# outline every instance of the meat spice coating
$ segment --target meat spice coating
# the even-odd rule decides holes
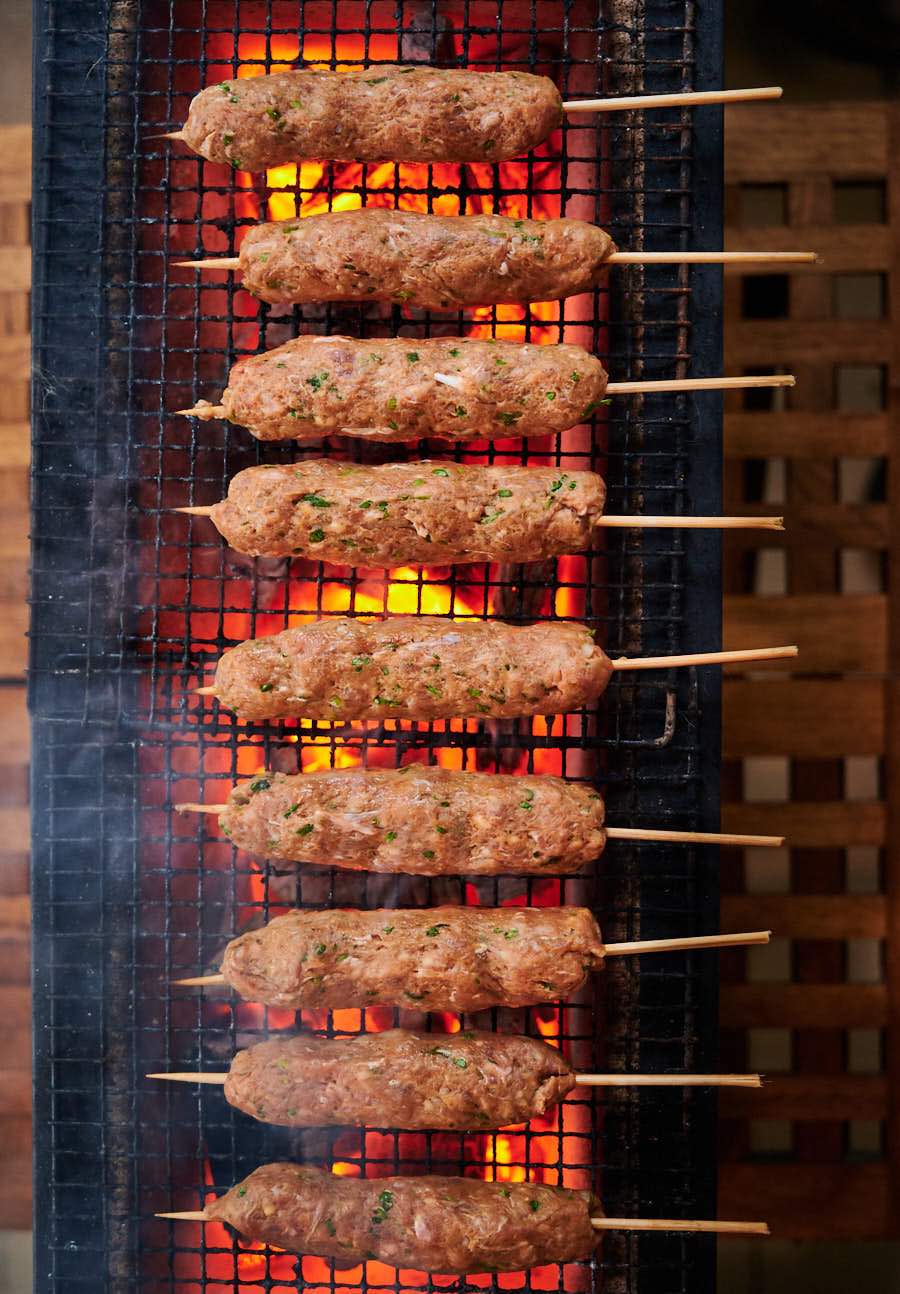
[[[343,71],[304,69],[224,82],[204,89],[193,100],[181,136],[192,150],[211,161],[229,164],[237,169],[255,171],[308,158],[348,161],[496,161],[517,156],[537,146],[561,124],[563,114],[560,94],[550,79],[523,72],[482,73],[459,69],[382,65]]]
[[[297,556],[353,566],[437,565],[470,562],[532,562],[589,549],[603,509],[606,493],[602,478],[591,472],[566,472],[556,468],[470,465],[429,461],[368,466],[324,460],[312,460],[284,466],[272,465],[247,468],[231,479],[227,498],[213,506],[211,519],[233,550],[254,556]]]
[[[337,720],[404,718],[422,720],[460,716],[509,717],[570,712],[593,703],[607,688],[613,665],[583,624],[547,621],[528,626],[424,616],[406,616],[366,622],[340,617],[301,625],[261,639],[249,640],[224,653],[217,663],[214,690],[220,702],[246,719],[257,721],[292,716]]]
[[[380,441],[403,441],[431,437],[458,441],[553,435],[592,416],[604,396],[608,378],[599,360],[574,344],[540,345],[463,338],[354,340],[349,338],[303,336],[265,353],[241,360],[232,368],[222,402],[228,420],[247,427],[259,440],[315,439],[327,434],[340,434]]]
[[[325,213],[295,220],[257,225],[249,230],[241,245],[239,258],[245,289],[269,304],[383,300],[431,310],[451,310],[493,303],[525,303],[559,299],[592,289],[599,281],[615,245],[602,229],[586,222],[563,218],[540,221],[490,215],[444,216],[369,207],[354,211]]]
[[[302,1036],[264,1042],[236,1054],[223,1089],[229,1104],[264,1122],[293,1127],[346,1125],[408,1129],[484,1130],[519,1124],[545,1114],[575,1087],[575,1075],[557,1049],[525,1036],[465,1031],[454,1035],[394,1030],[348,1038],[321,1038]]]
[[[590,972],[601,964],[604,952],[599,929],[590,911],[583,908],[489,908],[448,906],[428,909],[294,910],[228,943],[221,968],[226,981],[245,999],[290,1009],[367,1007],[371,1005],[402,1006],[427,1011],[474,1012],[496,1006],[517,1007],[566,999],[581,988]]]
[[[526,1183],[496,1183],[467,1178],[433,1176],[363,1179],[340,1177],[317,1168],[286,1163],[265,1164],[220,1198],[206,1205],[206,1217],[226,1222],[247,1240],[260,1241],[302,1254],[334,1259],[340,1269],[374,1258],[395,1267],[445,1274],[524,1270],[535,1266],[591,1259],[598,1242],[590,1218],[600,1210],[590,1192]]]
[[[428,875],[571,874],[600,856],[605,844],[603,800],[593,788],[550,776],[531,775],[510,777],[411,764],[400,770],[342,769],[295,775],[268,773],[235,786],[220,816],[220,827],[236,846],[259,857],[376,872]]]

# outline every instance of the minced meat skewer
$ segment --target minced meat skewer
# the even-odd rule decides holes
[[[420,1129],[476,1130],[505,1127],[546,1114],[576,1086],[576,1074],[557,1048],[524,1036],[471,1031],[441,1034],[394,1029],[346,1038],[318,1038],[307,1035],[262,1042],[236,1054],[224,1084],[224,1094],[229,1104],[265,1122],[292,1127],[342,1125]]]
[[[540,1265],[590,1259],[598,1241],[590,1217],[601,1212],[591,1192],[527,1183],[497,1183],[468,1178],[433,1176],[366,1179],[339,1177],[313,1166],[266,1164],[205,1208],[206,1218],[226,1222],[248,1240],[262,1241],[291,1251],[333,1259],[343,1268],[374,1258],[393,1266],[443,1274],[524,1269]]]
[[[229,942],[220,965],[225,981],[245,999],[289,1009],[394,1006],[429,1011],[473,1012],[497,1006],[518,1007],[569,998],[582,987],[590,973],[601,966],[605,952],[598,925],[589,909],[576,907],[494,908],[444,906],[430,909],[355,909],[293,910]]]
[[[658,1074],[576,1073],[555,1046],[527,1036],[465,1030],[447,1034],[391,1028],[382,1032],[335,1038],[308,1034],[265,1040],[236,1053],[226,1073],[197,1072],[148,1074],[148,1078],[221,1085],[228,1104],[261,1121],[287,1127],[360,1126],[420,1130],[494,1130],[545,1116],[577,1086],[724,1086],[760,1087],[759,1074]]]
[[[219,701],[245,719],[260,721],[293,716],[330,720],[405,718],[423,720],[463,716],[510,717],[571,712],[594,702],[606,688],[615,667],[583,624],[547,621],[525,626],[477,620],[453,620],[429,616],[403,616],[371,621],[339,617],[303,624],[260,639],[248,640],[225,652],[217,663],[212,691]]]
[[[596,1233],[603,1230],[656,1231],[768,1235],[766,1223],[707,1220],[604,1217],[598,1200],[590,1191],[523,1182],[517,1183],[444,1176],[353,1178],[294,1163],[275,1163],[262,1166],[199,1212],[161,1213],[157,1217],[195,1222],[220,1221],[232,1226],[246,1240],[267,1243],[282,1249],[333,1260],[339,1270],[373,1259],[400,1268],[447,1274],[524,1270],[531,1267],[590,1260],[597,1245]]]
[[[486,773],[453,771],[415,763],[398,770],[350,768],[302,774],[267,773],[236,785],[220,809],[220,828],[236,846],[260,858],[386,873],[406,872],[420,875],[574,873],[599,856],[605,847],[604,802],[594,788],[548,775],[499,776]]]
[[[769,943],[769,931],[618,943],[604,946],[596,920],[588,909],[579,907],[517,907],[444,906],[418,909],[295,909],[233,939],[225,948],[219,974],[178,980],[179,985],[228,984],[246,999],[289,1010],[362,1008],[379,1005],[430,1011],[475,1012],[494,1007],[514,1008],[559,1001],[579,992],[590,973],[600,968],[606,956],[703,949]]]
[[[459,441],[552,435],[584,421],[595,412],[607,389],[607,375],[599,360],[575,344],[545,345],[454,337],[425,339],[402,338],[363,340],[340,337],[301,336],[264,353],[240,360],[231,370],[219,406],[204,401],[184,412],[203,418],[222,417],[244,426],[259,440],[309,440],[336,433],[376,441],[397,442],[429,437]]]
[[[233,550],[253,556],[298,557],[360,567],[490,562],[535,562],[592,548],[598,529],[604,526],[646,528],[784,529],[782,517],[604,515],[605,484],[597,473],[549,467],[468,465],[429,460],[368,466],[325,459],[247,468],[230,480],[227,498],[213,505],[180,507],[181,512],[209,517]]]
[[[284,71],[254,78],[229,80],[206,88],[194,97],[179,137],[203,158],[254,172],[303,159],[379,162],[499,161],[530,151],[563,122],[561,94],[550,79],[520,71],[481,73],[467,70],[384,64],[365,69]]]
[[[324,459],[246,468],[230,480],[227,498],[209,508],[207,514],[233,550],[253,556],[297,556],[362,567],[477,562],[533,562],[590,549],[603,512],[606,486],[598,474],[547,467],[464,465],[451,462],[420,461],[369,466]]]
[[[602,278],[615,246],[608,234],[593,224],[573,219],[530,220],[496,215],[446,216],[369,207],[253,226],[242,240],[237,264],[243,275],[243,287],[269,305],[339,301],[382,301],[434,310],[452,310],[494,303],[555,300],[592,289]]]
[[[283,717],[303,717],[336,721],[403,718],[421,721],[453,717],[513,717],[567,713],[593,704],[606,689],[613,672],[713,665],[797,657],[796,645],[612,660],[595,644],[592,631],[580,623],[550,621],[524,626],[475,619],[459,620],[413,615],[369,621],[340,617],[304,624],[261,639],[248,640],[225,652],[217,663],[214,685],[195,689],[199,695],[213,695],[244,719],[260,721]]]
[[[451,162],[500,161],[520,155],[541,143],[561,124],[564,112],[625,110],[779,98],[781,87],[697,92],[563,102],[553,81],[524,71],[482,72],[417,65],[376,64],[368,68],[324,69],[311,68],[229,80],[204,89],[193,98],[185,126],[167,137],[181,140],[203,158],[244,170],[260,170],[306,159],[352,161]]]

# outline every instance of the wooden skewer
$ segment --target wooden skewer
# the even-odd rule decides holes
[[[724,1221],[715,1220],[657,1219],[623,1218],[603,1217],[597,1218],[591,1217],[591,1225],[596,1230],[668,1231],[725,1234],[741,1234],[770,1235],[768,1223],[760,1222]]]
[[[652,657],[618,658],[610,662],[614,671],[642,670],[690,666],[709,664],[726,664],[736,662],[790,658],[798,655],[798,646],[779,647]]]
[[[577,1085],[600,1087],[729,1087],[762,1088],[762,1079],[759,1074],[647,1074],[591,1073],[579,1073],[575,1075]],[[150,1073],[145,1076],[149,1079],[183,1082],[204,1085],[224,1085],[228,1076],[226,1073],[206,1072],[168,1072],[164,1073]]]
[[[796,379],[793,375],[783,374],[677,379],[665,379],[661,380],[612,382],[607,385],[606,394],[613,395],[639,393],[654,394],[659,393],[710,390],[748,389],[766,387],[794,387]]]
[[[719,517],[715,516],[693,517],[676,515],[660,516],[635,515],[631,516],[610,514],[601,516],[595,524],[612,528],[712,529],[753,529],[784,530],[784,517]],[[171,511],[188,515],[210,517],[214,510],[211,505],[178,507]]]
[[[757,251],[722,251],[616,252],[607,257],[606,264],[724,264],[777,263],[810,264],[819,261],[818,253],[797,251],[781,252]],[[176,261],[175,266],[205,270],[239,270],[241,266],[240,257],[214,257],[198,260]]]
[[[603,945],[603,956],[612,956],[679,951],[692,951],[724,947],[768,944],[772,931],[757,931],[655,940],[614,943]],[[172,981],[176,985],[191,987],[227,983],[223,974],[214,974],[206,976],[192,977]]]
[[[781,836],[734,833],[721,833],[639,828],[611,828],[606,828],[606,834],[609,839],[640,840],[685,843],[698,843],[755,847],[770,847],[775,848],[783,846],[785,838]],[[219,816],[226,808],[228,804],[206,804],[191,802],[185,802],[174,805],[176,812],[192,812]]]
[[[762,1079],[759,1074],[631,1074],[605,1073],[577,1073],[575,1077],[577,1085],[597,1087],[731,1087],[762,1088]],[[145,1078],[205,1085],[224,1085],[228,1076],[225,1072],[192,1072],[147,1073]]]
[[[796,384],[794,376],[785,374],[677,379],[608,383],[606,390],[609,395],[640,393],[650,394],[674,392],[782,387],[792,387]],[[174,411],[176,416],[193,416],[205,420],[227,417],[226,406],[202,402],[192,407]],[[450,380],[451,375],[435,374],[435,380],[456,387],[460,386],[456,379]]]
[[[757,931],[726,934],[655,940],[624,942],[603,945],[603,957],[610,956],[697,950],[736,946],[763,945],[770,943],[771,931]]]
[[[620,828],[610,827],[605,829],[607,837],[611,839],[728,845],[744,847],[761,847],[778,848],[783,846],[785,838],[781,836],[687,831],[639,828]]]
[[[214,696],[216,692],[214,684],[206,687],[201,687],[194,689],[195,695],[208,696]]]
[[[569,101],[564,101],[562,107],[565,112],[572,113],[581,111],[598,112],[624,110],[643,110],[661,107],[690,106],[771,100],[782,98],[783,90],[781,86],[771,86],[731,90],[700,91],[629,96]]]
[[[591,1217],[591,1225],[596,1230],[666,1231],[729,1234],[747,1234],[770,1235],[769,1226],[763,1222],[751,1222],[708,1220]],[[203,1222],[210,1220],[204,1210],[160,1212],[154,1215],[162,1219]]]
[[[595,524],[602,527],[636,529],[654,528],[671,529],[759,529],[784,531],[784,518],[776,516],[769,517],[650,515],[627,515],[605,514],[600,517]]]
[[[788,251],[784,252],[754,251],[649,251],[633,252],[624,251],[612,253],[606,260],[611,264],[724,264],[781,263],[808,264],[819,262],[818,253],[812,252]]]

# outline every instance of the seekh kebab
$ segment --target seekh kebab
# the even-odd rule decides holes
[[[409,615],[368,621],[342,616],[306,623],[263,638],[245,641],[224,652],[217,662],[213,685],[196,691],[213,696],[244,719],[260,722],[283,717],[302,717],[332,721],[399,718],[424,721],[452,717],[513,717],[567,713],[592,704],[603,694],[614,671],[793,657],[797,647],[764,648],[733,652],[611,660],[595,642],[592,630],[580,623],[548,620],[520,626],[502,622]]]
[[[227,1073],[150,1073],[149,1078],[221,1085],[228,1104],[261,1121],[288,1127],[358,1126],[421,1130],[485,1130],[505,1127],[545,1116],[578,1085],[610,1087],[635,1083],[641,1086],[761,1086],[758,1074],[681,1075],[577,1074],[558,1049],[528,1036],[466,1030],[447,1034],[396,1029],[347,1037],[295,1036],[264,1041],[236,1053]]]
[[[417,65],[378,64],[368,68],[319,69],[311,68],[229,80],[205,88],[192,99],[184,127],[172,135],[205,159],[243,170],[262,170],[307,158],[355,161],[498,161],[514,157],[536,147],[562,123],[564,111],[587,111],[775,98],[781,95],[780,87],[640,97],[622,100],[590,100],[565,104],[552,80],[523,71],[485,72]]]
[[[218,814],[220,830],[240,849],[269,860],[376,872],[430,875],[574,874],[602,854],[608,837],[765,847],[782,846],[784,837],[605,828],[603,800],[593,787],[547,775],[500,776],[487,773],[455,771],[412,762],[401,769],[344,768],[297,774],[264,772],[233,787],[226,802],[219,805],[178,804],[178,810]]]
[[[768,931],[607,945],[590,910],[578,907],[513,907],[443,906],[434,908],[292,910],[232,940],[225,948],[220,974],[176,981],[185,987],[225,982],[246,999],[292,1010],[362,1008],[376,1005],[465,1013],[501,1006],[513,1008],[564,1000],[577,992],[609,955],[684,950],[768,942]]]
[[[219,404],[204,400],[178,413],[203,419],[221,418],[246,427],[257,439],[310,441],[334,434],[380,442],[400,442],[434,437],[458,442],[555,435],[593,416],[605,401],[604,396],[634,391],[649,394],[708,388],[794,385],[793,376],[779,374],[717,379],[678,379],[610,384],[601,362],[578,345],[563,343],[548,345],[470,337],[353,339],[348,337],[303,335],[263,353],[241,359],[232,367]]]
[[[555,300],[594,289],[612,263],[724,263],[737,261],[800,263],[815,262],[815,254],[800,252],[618,252],[608,233],[591,223],[567,218],[536,220],[487,214],[451,216],[370,207],[349,211],[334,211],[291,220],[256,225],[245,234],[237,257],[181,262],[182,266],[204,270],[240,269],[246,290],[271,305],[337,301],[386,302],[432,310],[455,310],[494,303],[523,303]]]
[[[548,467],[465,465],[447,461],[422,461],[371,466],[319,458],[284,465],[270,464],[247,468],[231,479],[226,499],[212,505],[184,507],[177,511],[209,517],[233,550],[252,556],[301,557],[357,567],[384,567],[482,562],[534,562],[591,549],[601,527],[763,529],[783,529],[781,517],[604,516],[605,484],[597,473]]]
[[[338,1176],[316,1167],[286,1163],[262,1165],[202,1211],[158,1214],[163,1219],[226,1222],[248,1241],[262,1241],[282,1249],[332,1259],[340,1270],[373,1259],[400,1268],[451,1274],[521,1270],[537,1266],[590,1260],[598,1242],[596,1232],[604,1230],[695,1232],[768,1235],[765,1223],[683,1219],[606,1218],[591,1191],[520,1182],[502,1182],[443,1176],[360,1178]]]

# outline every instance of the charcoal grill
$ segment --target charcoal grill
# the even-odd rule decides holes
[[[716,928],[716,859],[712,850],[613,844],[595,874],[574,880],[398,881],[309,871],[296,878],[261,874],[204,823],[175,817],[176,799],[220,800],[237,774],[338,762],[456,761],[498,771],[552,770],[603,784],[612,823],[717,827],[719,684],[710,671],[616,679],[600,710],[552,722],[405,727],[242,726],[190,692],[226,644],[311,614],[416,608],[519,619],[552,614],[589,619],[611,653],[688,651],[719,640],[719,541],[704,533],[611,533],[602,552],[536,569],[477,567],[383,579],[314,565],[241,564],[204,526],[169,512],[177,504],[215,500],[239,467],[288,455],[223,424],[193,424],[168,412],[218,390],[233,359],[300,330],[424,336],[447,330],[447,319],[328,306],[284,316],[250,302],[237,283],[200,283],[172,266],[177,253],[226,252],[269,203],[340,206],[353,191],[367,200],[445,210],[455,191],[471,206],[543,215],[562,210],[605,223],[623,248],[720,247],[720,114],[714,107],[566,124],[562,154],[551,143],[522,163],[465,168],[450,178],[433,168],[338,168],[254,178],[228,174],[147,137],[178,125],[195,90],[251,64],[269,68],[302,53],[319,62],[385,61],[398,34],[401,60],[547,71],[567,96],[709,88],[721,84],[720,6],[687,0],[466,0],[460,3],[188,2],[37,0],[35,37],[33,626],[30,685],[33,725],[36,1284],[39,1291],[187,1291],[348,1284],[328,1269],[244,1249],[217,1231],[174,1232],[153,1210],[197,1206],[198,1186],[224,1187],[264,1159],[292,1154],[376,1175],[399,1170],[533,1175],[597,1188],[613,1215],[712,1216],[715,1204],[714,1101],[701,1091],[637,1090],[570,1106],[565,1119],[503,1138],[319,1132],[294,1137],[233,1115],[219,1095],[161,1088],[142,1077],[149,1070],[214,1067],[250,1038],[294,1024],[276,1013],[169,988],[173,975],[208,968],[233,932],[277,904],[579,901],[592,906],[611,939],[696,934]],[[495,1025],[558,1033],[582,1069],[714,1069],[717,965],[709,954],[617,964],[565,1013],[494,1013]],[[498,335],[580,340],[601,354],[615,378],[719,373],[719,276],[715,269],[617,269],[584,311],[570,303],[530,321],[490,310],[477,321]],[[586,440],[494,446],[490,459],[596,466],[608,476],[611,510],[709,513],[719,508],[720,412],[716,396],[617,400]],[[596,1263],[542,1274],[539,1288],[706,1292],[714,1287],[714,1246],[708,1237],[609,1234]],[[400,1285],[371,1271],[350,1285]],[[339,1028],[362,1028],[358,1013],[342,1013]],[[522,1279],[498,1276],[485,1283],[521,1289]]]

